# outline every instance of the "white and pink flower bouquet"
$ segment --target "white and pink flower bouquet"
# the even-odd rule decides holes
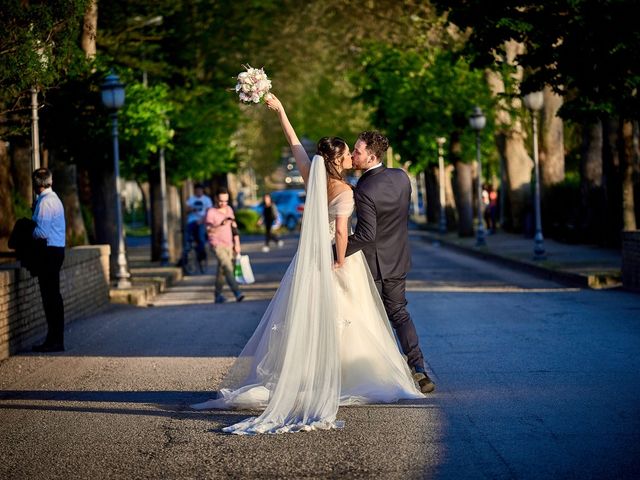
[[[242,65],[247,70],[238,74],[235,90],[239,95],[240,102],[249,103],[260,103],[268,93],[272,86],[271,82],[268,78],[263,68],[253,68],[249,65]]]

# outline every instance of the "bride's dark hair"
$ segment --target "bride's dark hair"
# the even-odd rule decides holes
[[[316,153],[324,158],[326,170],[329,178],[333,178],[337,180],[342,180],[342,176],[336,165],[336,159],[340,158],[348,147],[346,141],[338,137],[322,137],[317,144],[317,151]]]

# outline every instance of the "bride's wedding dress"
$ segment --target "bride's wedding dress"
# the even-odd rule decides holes
[[[403,399],[425,398],[415,385],[408,367],[398,348],[382,303],[362,252],[349,256],[341,268],[334,270],[331,243],[335,236],[335,221],[338,216],[350,216],[354,209],[353,191],[343,191],[328,204],[326,172],[322,157],[316,156],[312,162],[299,247],[261,321],[226,378],[216,399],[192,406],[198,409],[265,409],[261,416],[246,419],[222,430],[234,434],[279,433],[306,430],[340,428],[344,423],[336,420],[338,406],[374,403],[388,403]]]

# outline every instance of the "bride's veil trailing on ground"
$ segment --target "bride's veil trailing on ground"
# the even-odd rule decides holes
[[[256,330],[227,376],[220,392],[223,397],[233,398],[236,406],[256,407],[260,402],[260,395],[255,395],[261,391],[266,408],[261,416],[248,419],[224,430],[236,433],[282,432],[313,428],[331,428],[336,426],[335,417],[338,409],[340,393],[340,370],[335,287],[332,272],[333,259],[328,219],[327,176],[323,158],[316,155],[312,161],[298,251],[287,271],[280,286]]]

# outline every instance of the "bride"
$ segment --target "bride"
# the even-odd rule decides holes
[[[266,101],[268,107],[277,112],[282,127],[305,183],[307,194],[298,249],[261,321],[227,376],[217,398],[192,407],[198,409],[265,409],[260,416],[248,418],[222,430],[234,434],[281,433],[306,430],[341,428],[345,423],[335,420],[339,406],[373,403],[388,403],[403,399],[425,398],[417,388],[405,360],[400,354],[381,300],[363,254],[359,252],[345,258],[350,217],[354,209],[353,191],[342,177],[342,171],[351,167],[351,156],[346,141],[336,137],[325,137],[318,142],[316,155],[310,160],[288,119],[281,103],[272,93]],[[337,259],[333,259],[332,242],[335,246]]]

